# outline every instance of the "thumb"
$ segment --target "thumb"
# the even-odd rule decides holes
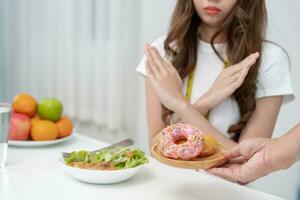
[[[228,150],[225,150],[221,152],[226,158],[231,159],[241,156],[240,150],[240,146],[239,144],[234,147]]]
[[[247,158],[251,158],[254,154],[258,152],[264,147],[266,139],[264,138],[253,138],[249,139],[248,139],[244,141],[243,142],[243,147],[241,151],[243,155]]]

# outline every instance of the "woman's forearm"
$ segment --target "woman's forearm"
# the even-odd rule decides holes
[[[195,102],[194,107],[203,115],[201,116],[206,116],[209,111],[210,111],[211,107],[209,104],[209,102],[207,98],[204,97],[206,96],[203,96]]]
[[[232,147],[236,145],[236,143],[224,135],[208,122],[208,120],[191,104],[187,102],[182,102],[182,104],[177,106],[175,110],[174,111],[179,115],[183,122],[190,123],[202,128],[201,129],[202,131],[215,137],[219,142],[228,147]]]

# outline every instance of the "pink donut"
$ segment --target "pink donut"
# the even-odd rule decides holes
[[[203,148],[203,142],[204,134],[196,127],[192,125],[188,124],[176,124],[169,126],[162,130],[158,138],[158,149],[163,156],[174,159],[178,159],[189,160],[198,156]],[[186,142],[181,144],[176,144],[176,140],[177,141],[182,139],[186,139]]]

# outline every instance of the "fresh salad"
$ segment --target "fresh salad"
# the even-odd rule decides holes
[[[147,158],[142,150],[138,149],[131,149],[128,147],[121,147],[119,146],[114,148],[104,149],[97,152],[91,152],[83,150],[79,151],[72,152],[69,157],[65,158],[64,160],[66,164],[71,166],[85,169],[104,170],[117,170],[131,168],[144,164],[149,162],[148,158]]]

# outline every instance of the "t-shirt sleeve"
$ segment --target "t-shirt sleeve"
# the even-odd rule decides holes
[[[293,90],[292,85],[290,70],[290,64],[288,56],[284,50],[277,46],[268,42],[267,44],[264,44],[262,55],[261,65],[258,76],[257,87],[256,98],[259,98],[271,96],[284,96],[284,103],[290,102],[295,98]]]
[[[151,43],[151,45],[157,48],[162,57],[164,57],[165,56],[164,43],[166,37],[164,36],[163,36],[159,38],[158,39]],[[144,55],[141,60],[136,69],[137,72],[144,76],[147,76],[145,61],[146,61],[146,56]]]

